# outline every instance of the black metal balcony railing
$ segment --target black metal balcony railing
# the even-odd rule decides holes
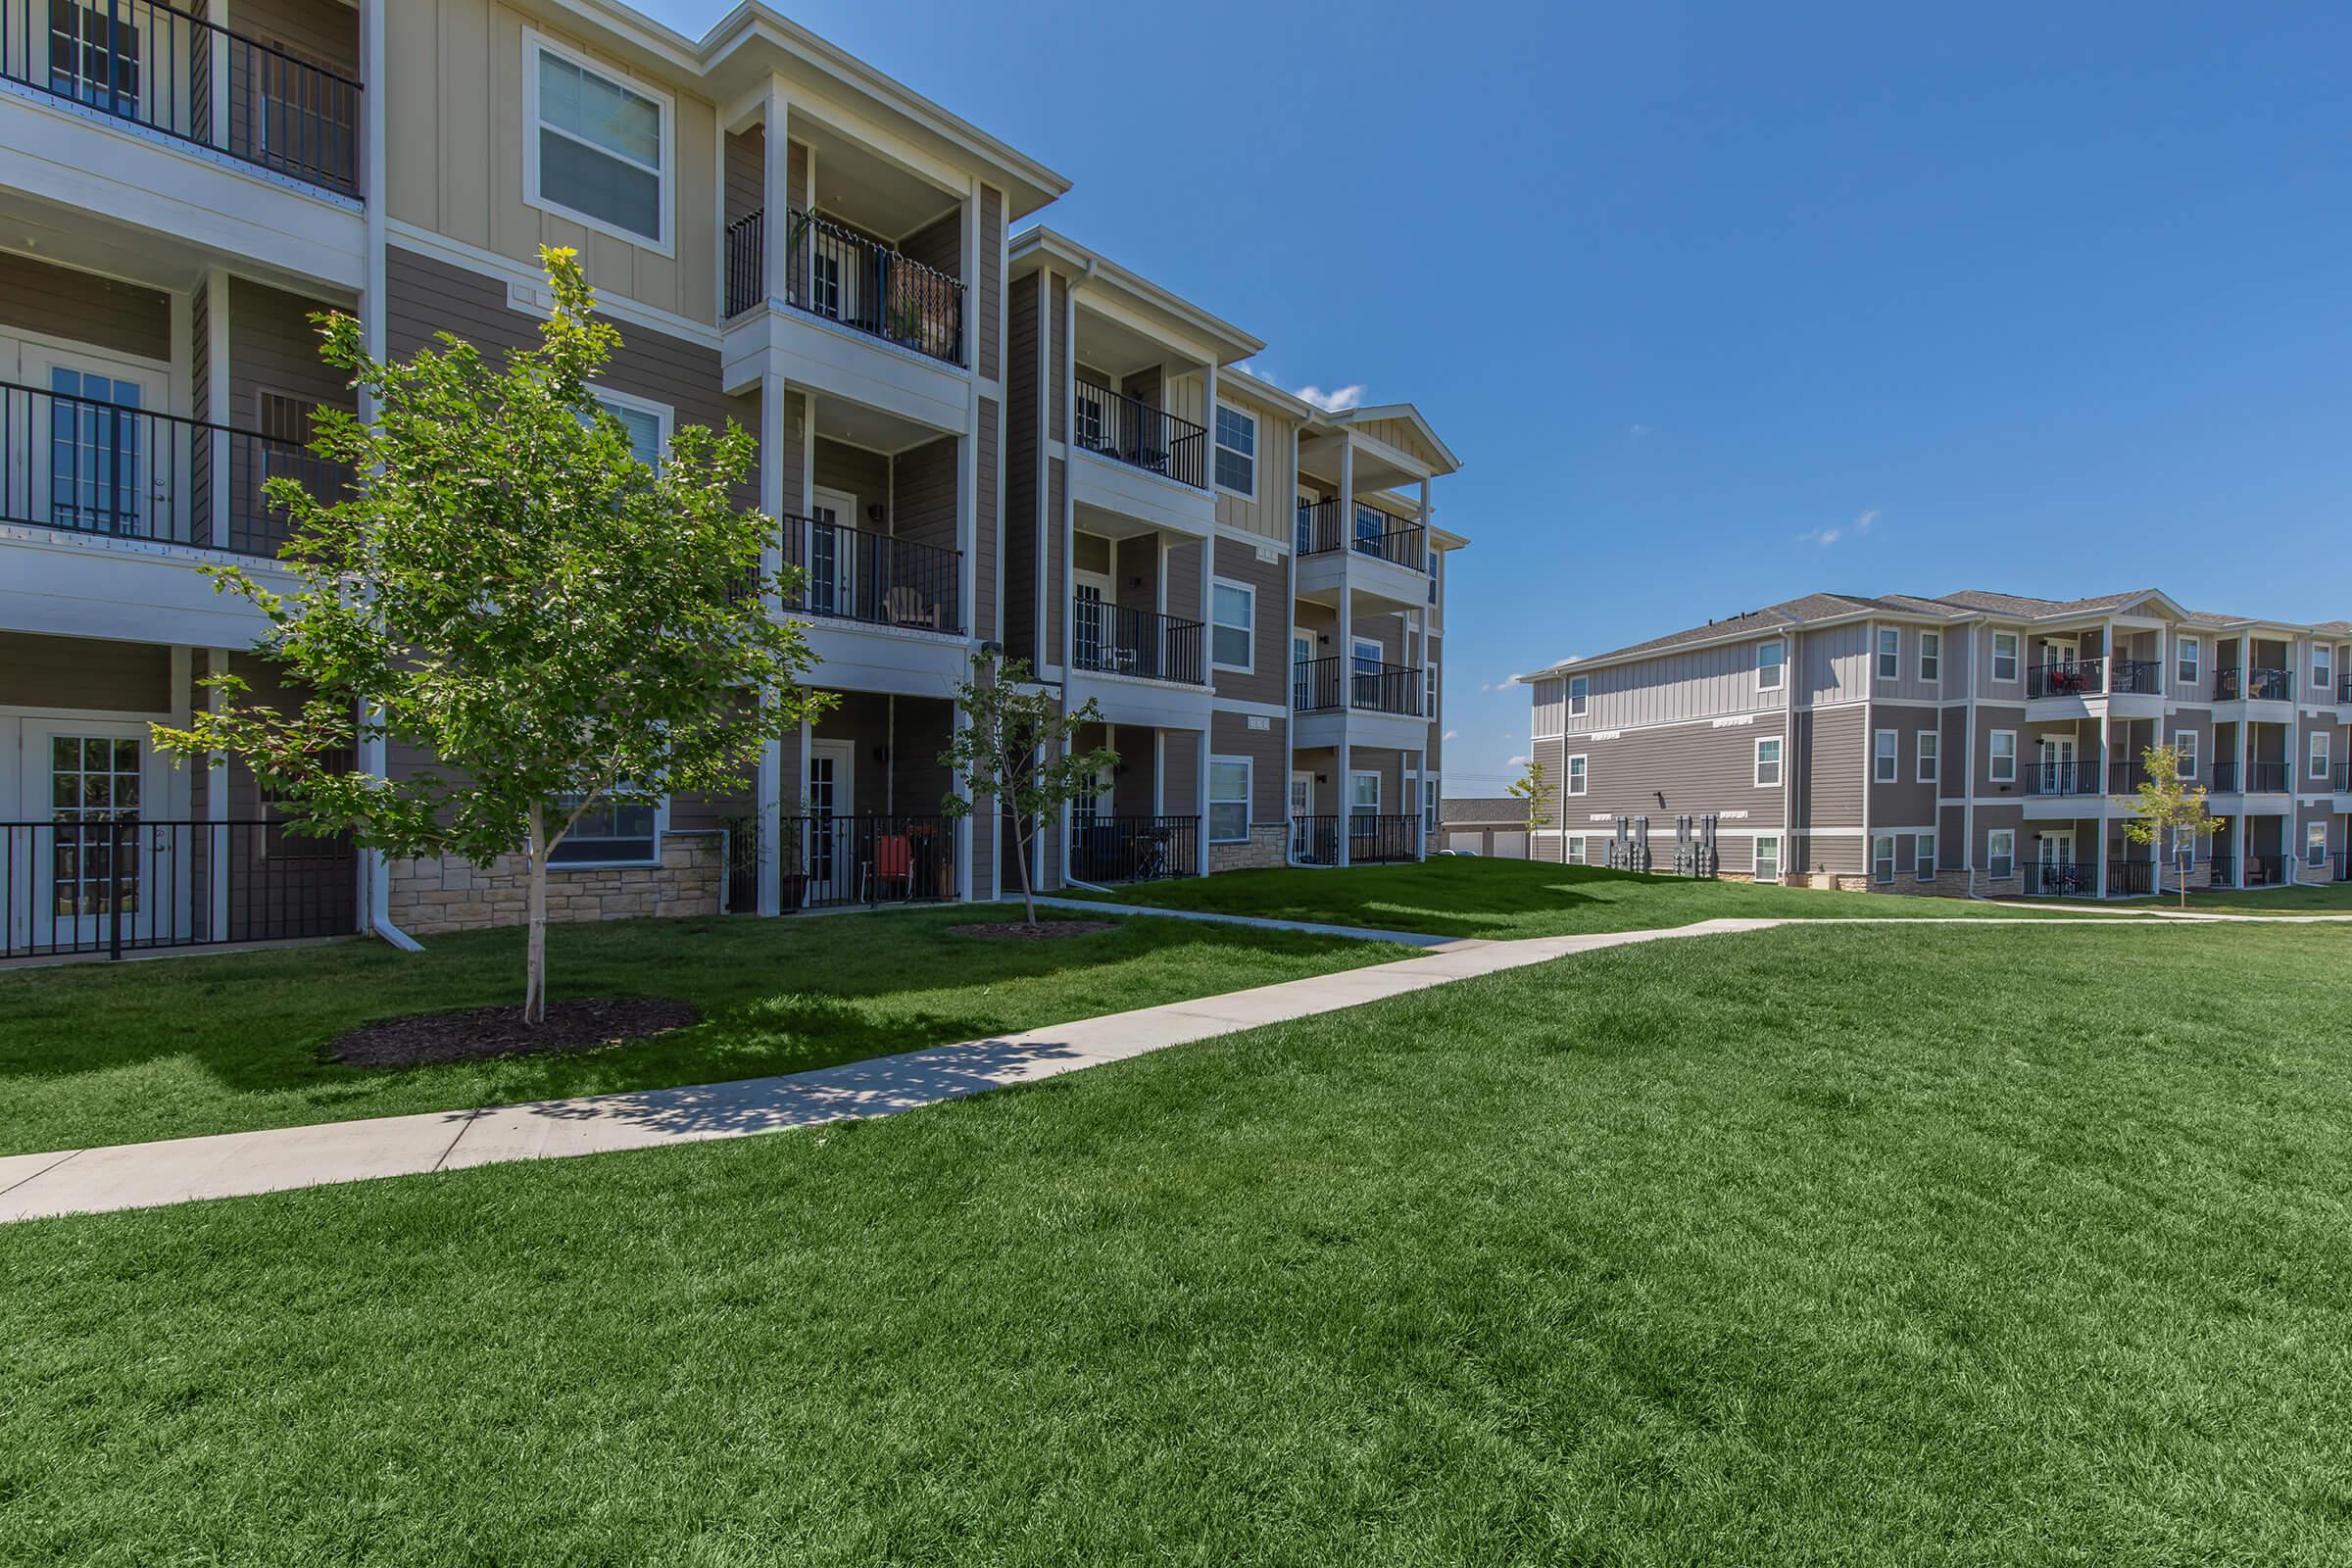
[[[1348,708],[1406,716],[1418,716],[1422,684],[1421,672],[1410,667],[1357,661],[1343,661],[1335,655],[1295,664],[1293,678],[1293,710],[1301,713],[1337,710],[1341,706],[1341,693],[1345,688]],[[1343,677],[1343,663],[1349,666]]]
[[[2121,694],[2162,695],[2162,666],[2158,662],[2133,660],[2117,660],[2112,663],[2110,691]]]
[[[360,82],[156,0],[0,0],[0,76],[105,115],[333,192],[356,197]]]
[[[1078,447],[1206,491],[1206,434],[1201,426],[1105,387],[1083,382],[1076,385],[1073,409],[1073,437]]]
[[[2335,702],[2339,705],[2352,706],[2352,672],[2339,677],[2336,686]]]
[[[2214,762],[2212,790],[2216,793],[2281,793],[2289,788],[2289,765],[2283,761],[2257,761],[2245,764],[2225,760]]]
[[[1312,556],[1350,548],[1361,554],[1426,574],[1425,530],[1418,524],[1358,502],[1352,523],[1343,517],[1339,501],[1335,498],[1297,506],[1296,548],[1299,556]]]
[[[2050,760],[2032,763],[2024,768],[2028,795],[2040,797],[2093,796],[2101,792],[2102,767],[2096,759],[2069,761]]]
[[[2047,662],[2032,666],[2028,671],[2027,695],[2031,698],[2094,695],[2104,690],[2104,659],[2090,658]]]
[[[1348,816],[1348,852],[1349,864],[1356,865],[1408,861],[1417,858],[1419,846],[1419,818],[1409,814],[1380,814],[1357,812]]]
[[[960,612],[961,552],[789,514],[782,519],[781,541],[783,562],[807,573],[798,593],[783,601],[787,612],[960,635],[964,629]]]
[[[1081,597],[1072,602],[1072,662],[1079,669],[1197,685],[1205,683],[1203,623]]]
[[[2339,882],[2352,881],[2352,852],[2338,851],[2332,855],[2332,880]]]
[[[2107,893],[2109,897],[2132,897],[2150,895],[2153,890],[2154,867],[2147,858],[2130,858],[2129,845],[2111,845],[2109,854]],[[2143,847],[2139,852],[2143,856],[2147,853]]]
[[[2332,790],[2338,794],[2352,793],[2352,760],[2336,763],[2332,771]]]
[[[1106,884],[1160,880],[1197,875],[1198,867],[1200,817],[1159,815],[1123,816],[1084,814],[1071,817],[1070,873],[1080,881]]]
[[[2208,886],[2215,888],[2235,886],[2236,864],[2234,857],[2227,854],[2215,854],[2207,857],[2206,862],[2207,866]]]
[[[1330,866],[1338,864],[1338,817],[1330,815],[1291,817],[1291,858],[1304,864]]]
[[[2245,887],[2261,887],[2280,885],[2286,880],[2286,858],[2279,855],[2250,855],[2245,859]]]
[[[274,820],[152,820],[110,814],[0,823],[0,956],[128,953],[242,942],[345,935],[356,929],[357,859],[348,839],[298,835]]]
[[[774,260],[783,279],[781,289],[768,285],[770,252],[763,209],[729,223],[725,234],[726,314],[730,318],[776,296],[790,306],[956,367],[965,364],[963,281],[848,228],[798,209],[787,209],[787,227]]]
[[[2031,862],[2027,868],[2026,882],[2028,895],[2039,897],[2075,897],[2092,895],[2096,886],[2095,866],[2064,862]]]
[[[2251,700],[2287,701],[2292,700],[2292,674],[2290,670],[2272,668],[2248,669],[2242,689],[2238,671],[2231,669],[2217,670],[2215,685],[2215,701],[2238,701],[2242,692],[2244,697]]]
[[[778,905],[782,910],[947,900],[956,892],[956,834],[954,822],[937,815],[838,815],[812,812],[784,818]]]
[[[291,477],[321,499],[331,499],[344,483],[344,470],[290,441],[88,397],[0,382],[0,520],[128,539],[224,549],[272,558],[291,535],[290,518],[268,504],[263,485],[270,477]]]

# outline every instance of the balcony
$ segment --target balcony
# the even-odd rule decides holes
[[[1117,816],[1077,813],[1071,817],[1070,873],[1081,882],[1111,884],[1162,880],[1197,875],[1199,864],[1199,816]]]
[[[2026,891],[2029,897],[2089,897],[2095,895],[2097,883],[2095,866],[2069,862],[2034,862],[2026,867]]]
[[[1303,558],[1335,552],[1348,545],[1360,554],[1419,573],[1427,573],[1425,530],[1419,525],[1359,502],[1356,507],[1352,535],[1343,528],[1339,501],[1331,499],[1299,505],[1297,510],[1297,553]]]
[[[810,811],[783,819],[778,907],[787,912],[809,908],[847,907],[954,899],[957,885],[957,833],[956,823],[937,815],[842,815]]]
[[[306,837],[273,820],[144,820],[120,800],[62,808],[52,820],[0,823],[0,957],[104,953],[114,957],[159,950],[350,934],[356,922],[357,857],[347,837]]]
[[[1075,387],[1074,441],[1079,448],[1207,492],[1204,429],[1200,426],[1104,387],[1082,382]]]
[[[2161,695],[2163,688],[2160,662],[2151,661],[2118,660],[2112,662],[2110,692],[2117,694]]]
[[[2289,764],[2283,761],[2260,761],[2244,764],[2231,761],[2218,761],[2213,764],[2213,792],[2217,794],[2259,793],[2285,793],[2289,787]]]
[[[0,382],[0,520],[109,539],[224,550],[273,559],[290,536],[289,520],[268,504],[263,485],[270,478],[293,478],[317,496],[330,496],[344,485],[344,470],[290,441],[70,393]]]
[[[0,0],[0,77],[69,104],[337,195],[359,197],[357,155],[362,87],[358,81],[154,0]]]
[[[960,612],[961,552],[805,517],[786,515],[781,536],[783,562],[807,573],[798,591],[782,602],[786,612],[892,628],[961,635],[965,630]]]
[[[2101,795],[2102,765],[2095,760],[2077,761],[2045,761],[2029,765],[2023,769],[2028,796],[2040,798],[2092,797]]]
[[[789,231],[779,263],[784,284],[778,297],[791,308],[950,366],[964,367],[964,284],[957,278],[857,232],[800,210],[787,210]],[[763,285],[768,251],[763,209],[747,215],[728,226],[725,238],[726,315],[730,319],[760,305],[772,295]]]
[[[1343,685],[1347,693],[1347,709],[1406,717],[1418,717],[1423,677],[1417,668],[1357,660],[1343,678],[1342,660],[1334,655],[1294,665],[1293,708],[1298,714],[1340,711]]]
[[[1420,843],[1420,819],[1412,815],[1358,812],[1343,818],[1332,815],[1291,817],[1291,857],[1307,865],[1332,866],[1340,865],[1341,824],[1346,821],[1347,864],[1357,865],[1412,861],[1418,858]]]
[[[2253,668],[2245,672],[2245,678],[2241,685],[2239,671],[2232,669],[2218,670],[2215,681],[2214,701],[2221,702],[2245,700],[2292,702],[2293,675],[2291,670],[2276,668]]]
[[[2027,673],[2027,694],[2029,698],[2067,697],[2084,697],[2103,694],[2105,687],[2105,660],[2094,658],[2052,662],[2031,666]]]
[[[1072,665],[1079,670],[1198,686],[1205,685],[1204,623],[1079,597],[1072,602]]]

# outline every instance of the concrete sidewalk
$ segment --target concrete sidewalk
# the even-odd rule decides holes
[[[1428,955],[1383,964],[787,1075],[669,1089],[0,1157],[0,1222],[142,1207],[525,1159],[566,1156],[746,1136],[858,1117],[879,1116],[1047,1078],[1256,1026],[1289,1021],[1598,949],[1805,924],[1949,924],[1976,927],[2078,922],[2161,930],[2161,923],[1932,916],[1928,919],[1817,921],[1721,918],[1677,928],[1490,942],[1422,937]]]

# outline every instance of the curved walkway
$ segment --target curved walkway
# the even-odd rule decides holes
[[[1993,916],[1835,920],[1717,918],[1675,928],[1497,941],[1412,936],[1429,954],[1383,964],[793,1074],[669,1089],[0,1157],[0,1222],[144,1207],[517,1160],[596,1153],[752,1135],[896,1112],[1043,1079],[1256,1026],[1321,1014],[1448,983],[1611,947],[1762,930],[1794,924],[1998,927],[2070,923],[2150,928],[2141,922],[2093,917],[2073,921]],[[1118,912],[1156,915],[1167,911],[1121,907]]]

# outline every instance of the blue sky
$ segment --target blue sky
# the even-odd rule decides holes
[[[1446,792],[1494,793],[1526,745],[1528,702],[1509,674],[1814,590],[1940,592],[1969,586],[2063,597],[2157,584],[2200,607],[2314,619],[2352,615],[2352,150],[2341,86],[2352,67],[2352,7],[2161,5],[1905,6],[1281,4],[1198,0],[1181,7],[822,1],[786,7],[798,20],[1074,179],[1050,220],[1269,341],[1258,368],[1281,382],[1418,403],[1466,464],[1438,493],[1445,521],[1473,538],[1448,594]],[[638,1],[697,36],[726,9],[715,0]]]

